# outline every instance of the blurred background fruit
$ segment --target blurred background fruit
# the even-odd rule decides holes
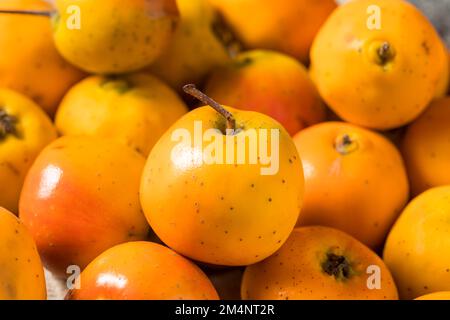
[[[110,247],[123,242],[146,239],[149,229],[139,203],[139,183],[145,160],[140,154],[130,148],[110,140],[90,137],[64,137],[55,141],[44,149],[34,163],[27,176],[20,199],[20,217],[35,239],[40,254],[46,267],[59,276],[65,275],[68,265],[77,265],[82,269],[99,254]]]
[[[134,149],[147,156],[153,146],[167,129],[177,120],[188,111],[187,107],[172,89],[156,78],[148,74],[142,73],[136,73],[127,75],[110,77],[102,76],[92,76],[84,80],[69,90],[62,102],[56,116],[56,125],[61,135],[86,135],[113,139]]]
[[[161,245],[149,242],[130,242],[118,245],[104,252],[91,262],[81,274],[80,279],[82,284],[81,289],[69,292],[67,298],[73,300],[200,300],[215,300],[219,298],[212,284],[205,274],[193,263],[168,248]]]
[[[55,43],[60,53],[71,63],[88,72],[105,74],[116,73],[124,73],[138,70],[153,63],[163,51],[173,35],[179,16],[175,0],[156,0],[152,1],[140,0],[128,0],[125,6],[122,0],[55,0],[57,13],[53,18]],[[82,25],[80,29],[69,29],[67,23],[73,14],[69,9],[70,5],[77,5],[82,15]]]
[[[326,22],[315,39],[311,52],[311,74],[322,97],[339,116],[347,121],[370,128],[383,130],[400,127],[414,120],[427,106],[437,93],[439,84],[448,67],[448,59],[441,40],[432,25],[415,7],[402,0],[361,0],[351,1],[337,9]],[[382,25],[380,29],[370,30],[367,26],[367,8],[373,5],[380,7],[382,12]]]
[[[219,11],[239,39],[247,49],[271,49],[286,53],[306,63],[309,58],[309,50],[312,42],[316,34],[331,12],[336,8],[336,4],[334,0],[285,0],[281,1],[265,0],[209,0]]]
[[[233,106],[239,109],[260,112],[272,117],[283,125],[288,132],[292,135],[307,127],[325,120],[326,110],[313,83],[310,79],[307,71],[304,66],[289,56],[272,51],[262,50],[255,50],[239,54],[230,65],[215,70],[207,82],[205,92],[210,96],[223,104]]]
[[[295,229],[281,249],[264,261],[247,267],[242,281],[242,298],[246,300],[345,300],[397,300],[398,296],[396,287],[391,275],[384,263],[374,252],[352,237],[340,231],[324,227],[304,227]],[[381,283],[378,290],[371,290],[368,286],[368,268],[374,266],[379,267]]]
[[[294,137],[303,166],[305,178],[305,192],[303,208],[299,217],[299,225],[323,225],[336,228],[345,231],[373,249],[380,249],[390,228],[408,200],[409,194],[408,180],[402,158],[398,150],[385,138],[377,133],[349,124],[338,122],[326,122],[304,130]]]
[[[41,108],[28,98],[8,89],[0,89],[0,207],[4,207],[9,210],[17,214],[20,194],[25,177],[34,160],[42,149],[58,136],[51,121]]]
[[[218,14],[207,0],[177,0],[177,4],[180,12],[180,21],[176,31],[169,45],[158,59],[153,63],[149,69],[150,71],[165,81],[178,91],[182,91],[182,86],[189,83],[193,83],[201,85],[206,75],[214,68],[228,63],[230,59],[230,54],[229,50],[233,50],[232,43],[227,43],[225,37],[223,24]]]
[[[12,213],[1,207],[0,208],[0,264],[1,268],[0,275],[0,300],[46,300],[46,288],[43,267],[33,239],[21,221]]]
[[[426,294],[441,291],[450,291],[450,256],[447,251],[450,246],[450,185],[431,189],[421,194],[410,203],[402,213],[389,234],[384,251],[384,260],[391,271],[398,287],[401,299],[413,299]]]
[[[233,266],[247,265],[261,260],[269,256],[278,249],[287,238],[294,227],[301,208],[303,192],[303,176],[297,151],[291,138],[284,128],[271,118],[262,114],[225,107],[234,116],[239,133],[235,136],[245,137],[249,131],[262,128],[269,130],[269,138],[268,155],[276,150],[270,141],[279,149],[279,159],[272,158],[272,164],[279,163],[272,174],[264,174],[263,168],[269,167],[259,163],[251,164],[250,156],[258,156],[249,148],[239,149],[238,145],[232,144],[234,154],[239,157],[238,152],[248,160],[242,164],[227,162],[223,156],[225,152],[215,157],[219,162],[209,163],[212,159],[204,157],[203,150],[208,154],[209,142],[201,138],[206,129],[216,129],[221,138],[227,125],[224,117],[209,106],[199,108],[185,115],[167,131],[153,149],[147,161],[142,179],[140,196],[143,209],[150,225],[163,242],[176,251],[195,260],[211,264]],[[270,129],[279,130],[279,143],[271,135]],[[204,127],[200,129],[200,141],[192,143],[191,138],[198,139],[197,131],[199,123]],[[226,143],[215,137],[218,148],[226,148]]]
[[[426,111],[414,122],[408,127],[404,140],[402,150],[409,176],[413,195],[417,195],[430,188],[445,185],[450,185],[450,174],[449,170],[450,164],[450,97],[434,101]]]
[[[32,99],[44,109],[49,115],[53,115],[61,99],[70,86],[78,81],[83,77],[83,73],[65,61],[58,53],[53,42],[51,23],[47,17],[23,15],[0,14],[0,58],[0,87],[10,88],[26,95]],[[1,0],[0,9],[41,10],[51,10],[51,6],[44,1],[38,0]]]

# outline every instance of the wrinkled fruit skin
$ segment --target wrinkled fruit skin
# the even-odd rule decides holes
[[[394,281],[388,269],[380,258],[368,248],[352,237],[338,230],[325,227],[304,227],[295,229],[286,242],[279,251],[264,261],[247,267],[243,279],[241,291],[243,299],[248,300],[387,300],[398,300],[398,294]],[[349,267],[349,274],[344,278],[338,273],[327,272],[324,263],[330,254],[344,258]],[[380,267],[381,289],[377,290],[368,289],[368,278],[371,274],[366,272],[371,265]]]
[[[309,50],[315,36],[318,31],[327,18],[336,7],[335,0],[285,0],[281,1],[263,0],[210,0],[213,5],[222,13],[225,19],[237,36],[247,48],[252,49],[264,48],[279,51],[290,55],[306,63],[309,58]]]
[[[295,60],[285,55],[270,51],[259,50],[242,53],[237,56],[231,64],[214,72],[207,82],[205,92],[217,101],[240,109],[260,112],[269,115],[282,124],[292,136],[306,127],[324,121],[326,117],[326,110],[305,68]]]
[[[414,122],[409,127],[404,138],[402,149],[410,180],[413,195],[417,195],[430,188],[450,184],[450,173],[448,169],[450,161],[450,98],[446,98],[434,101],[426,111]]]
[[[77,300],[190,300],[215,300],[219,298],[215,289],[205,274],[193,263],[166,247],[152,242],[129,242],[111,248],[100,255],[84,269],[80,276],[81,284],[81,289],[70,291],[66,299]]]
[[[141,203],[145,214],[152,228],[163,242],[178,252],[192,259],[212,264],[232,266],[247,265],[264,259],[277,250],[287,238],[294,227],[301,208],[303,189],[303,178],[300,160],[294,144],[286,131],[271,118],[258,113],[242,111],[226,107],[235,116],[238,128],[242,128],[241,136],[247,130],[254,128],[279,129],[279,170],[272,175],[261,175],[261,164],[199,164],[196,160],[201,152],[198,145],[193,146],[189,141],[173,140],[171,135],[180,133],[179,129],[185,129],[184,133],[193,135],[194,128],[196,121],[201,121],[203,132],[211,128],[223,128],[226,120],[210,107],[201,107],[187,114],[172,126],[154,147],[147,161],[141,183]],[[210,142],[203,142],[203,148],[209,146]]]
[[[353,125],[340,122],[328,122],[311,127],[300,132],[294,139],[302,161],[305,177],[305,191],[304,204],[299,219],[299,225],[323,225],[339,229],[346,232],[373,249],[377,249],[382,245],[387,234],[409,198],[409,186],[405,168],[400,154],[393,144],[379,134]],[[348,154],[341,153],[336,146],[345,134],[349,136],[352,141],[348,148]]]
[[[91,76],[75,86],[67,93],[58,110],[55,121],[59,132],[63,135],[86,135],[113,139],[134,149],[147,156],[151,149],[161,136],[171,125],[188,111],[187,107],[172,89],[156,78],[148,74],[142,73],[137,73],[117,77]]]
[[[0,89],[0,113],[14,119],[15,133],[8,134],[4,137],[0,132],[0,205],[17,214],[20,194],[25,177],[34,160],[42,149],[53,140],[57,138],[57,134],[56,130],[48,117],[34,102],[18,93],[5,89]]]
[[[54,37],[56,45],[59,51],[68,61],[82,69],[91,73],[111,74],[131,72],[147,66],[154,62],[164,49],[172,37],[179,15],[175,0],[156,0],[152,1],[140,0],[128,0],[125,7],[122,0],[55,0],[59,15],[53,18],[54,28]],[[81,17],[81,29],[72,29],[73,13],[66,9],[72,5],[80,7]],[[122,28],[117,26],[127,26]]]
[[[0,14],[0,30],[6,30],[0,33],[0,87],[13,89],[31,98],[50,115],[53,115],[63,95],[71,86],[82,78],[84,74],[64,60],[57,51],[53,41],[51,23],[47,17],[39,17],[28,15],[22,15]],[[0,4],[0,9],[35,10],[48,10],[52,7],[43,0],[2,0]]]
[[[44,149],[34,163],[27,176],[20,199],[20,217],[33,235],[44,263],[49,270],[59,275],[65,274],[67,266],[76,265],[82,269],[101,252],[119,243],[145,239],[149,229],[139,203],[139,182],[145,160],[140,154],[130,148],[105,139],[86,137],[64,137],[55,141]]]
[[[227,44],[223,42],[216,30],[216,25],[220,24],[219,17],[211,5],[208,0],[177,0],[178,7],[180,12],[180,21],[176,31],[171,41],[160,57],[152,64],[148,70],[162,79],[179,92],[184,84],[193,83],[200,85],[209,72],[215,68],[229,63],[230,59],[228,51]]]
[[[436,31],[426,18],[413,6],[406,1],[376,0],[362,0],[360,1],[351,1],[340,7],[331,15],[318,34],[311,49],[311,74],[323,99],[341,118],[349,122],[374,129],[384,130],[400,127],[414,120],[427,106],[436,95],[448,66],[447,52]],[[367,27],[370,16],[367,12],[368,8],[375,5],[381,9],[382,26],[379,30]]]
[[[441,291],[450,291],[450,256],[445,252],[450,246],[450,230],[449,226],[450,202],[450,185],[431,189],[416,197],[405,209],[390,232],[384,250],[384,260],[391,271],[398,287],[401,299],[413,299],[426,294]]]
[[[1,267],[0,272],[0,300],[46,300],[46,287],[44,275],[44,270],[35,244],[30,234],[21,221],[16,218],[13,214],[0,206],[0,263]]]

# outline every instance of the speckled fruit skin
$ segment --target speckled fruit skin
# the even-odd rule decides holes
[[[122,0],[55,0],[59,16],[53,17],[54,27],[54,37],[56,45],[59,51],[68,61],[86,71],[93,73],[124,73],[138,70],[153,63],[162,52],[172,37],[179,15],[175,0],[127,0],[126,6]],[[73,13],[67,9],[72,5],[80,7],[81,17],[81,29],[68,29],[67,21],[71,21]]]
[[[416,300],[450,300],[450,291],[444,291],[442,292],[437,292],[421,296],[415,299]]]
[[[212,284],[207,277],[195,264],[168,248],[152,242],[130,242],[112,247],[100,255],[87,266],[80,276],[81,288],[70,292],[66,299],[77,300],[190,300],[218,300],[218,295]]]
[[[49,269],[59,275],[65,274],[68,265],[77,265],[82,269],[101,252],[119,243],[145,239],[149,229],[139,203],[139,182],[145,160],[140,154],[130,148],[105,139],[89,137],[62,137],[46,147],[38,157],[27,175],[20,199],[20,217],[33,235],[44,263]]]
[[[294,137],[303,165],[305,177],[305,192],[304,203],[300,216],[299,225],[324,225],[342,230],[353,236],[370,247],[376,249],[381,246],[390,228],[408,200],[409,194],[408,180],[402,158],[399,152],[391,142],[379,134],[353,125],[339,122],[329,122],[314,126],[304,130]],[[338,151],[337,145],[344,135],[349,136],[353,142],[349,147],[347,154]]]
[[[398,287],[401,299],[412,299],[425,294],[441,291],[450,291],[450,256],[449,252],[450,244],[450,185],[431,189],[416,197],[405,209],[389,234],[384,251],[384,260],[391,271]]]
[[[402,126],[414,120],[428,105],[437,93],[439,84],[448,65],[445,49],[437,33],[430,23],[414,6],[403,0],[361,0],[351,1],[337,9],[326,22],[316,37],[311,50],[311,74],[323,99],[341,118],[349,122],[374,129],[390,129]],[[381,11],[381,29],[369,29],[367,24],[371,19],[367,11],[372,6],[378,6]],[[379,51],[386,41],[390,46],[384,63],[380,60]]]
[[[141,203],[145,214],[151,226],[162,241],[178,252],[193,259],[211,264],[232,266],[247,265],[262,260],[277,250],[285,241],[294,227],[301,208],[303,189],[303,178],[300,161],[296,148],[287,132],[275,121],[269,117],[258,113],[238,110],[226,107],[236,118],[237,128],[241,128],[245,131],[253,128],[280,129],[279,151],[279,171],[274,175],[261,175],[261,165],[208,164],[198,165],[189,159],[198,155],[200,147],[185,143],[176,157],[177,163],[171,160],[172,151],[180,142],[171,140],[174,131],[181,128],[187,129],[193,137],[194,121],[202,121],[203,131],[224,126],[224,118],[210,107],[201,107],[185,115],[168,130],[154,147],[146,163],[141,184]],[[203,142],[204,148],[212,142]]]
[[[44,270],[35,244],[30,234],[21,221],[16,218],[14,214],[1,207],[0,209],[0,300],[46,300],[46,287],[44,275]]]
[[[57,132],[47,115],[34,102],[18,93],[12,91],[8,89],[0,89],[0,111],[15,119],[16,134],[8,134],[4,136],[0,133],[0,205],[17,214],[20,194],[25,177],[34,160],[42,149],[53,140],[57,138]]]
[[[318,226],[316,227],[305,227],[295,229],[286,242],[279,251],[264,261],[247,267],[243,279],[241,290],[242,298],[246,300],[271,300],[275,299],[282,300],[398,300],[397,289],[390,273],[382,260],[371,250],[355,239],[339,230]],[[324,271],[323,264],[329,253],[344,257],[349,264],[352,270],[349,277],[341,279]],[[367,274],[367,268],[374,265],[380,267],[381,289],[369,289],[367,283],[371,273]]]
[[[246,47],[254,49],[259,48],[270,49],[286,53],[299,59],[304,62],[308,60],[310,47],[316,34],[329,15],[337,6],[335,0],[285,0],[281,1],[265,0],[210,0],[213,5],[220,11],[233,30]]]
[[[217,100],[240,109],[260,112],[269,115],[281,123],[292,136],[306,127],[324,121],[326,117],[326,111],[317,91],[306,70],[301,64],[291,57],[275,52],[263,50],[256,50],[242,53],[235,58],[232,64],[228,66],[215,71],[207,82],[205,91],[208,95]]]
[[[414,122],[409,127],[404,138],[402,148],[403,154],[407,168],[413,194],[417,195],[426,190],[433,187],[450,184],[450,173],[448,169],[450,162],[450,98],[446,98],[434,101],[427,110]]]
[[[67,93],[58,110],[55,123],[61,135],[87,135],[107,138],[111,138],[133,148],[146,156],[160,137],[175,121],[188,112],[188,108],[172,89],[156,78],[148,74],[141,73],[113,77],[97,76],[91,76],[75,86]]]
[[[177,4],[180,12],[180,21],[176,31],[170,43],[161,56],[150,66],[149,71],[158,76],[169,84],[179,92],[184,84],[193,83],[200,85],[211,70],[219,66],[229,63],[230,58],[227,47],[216,33],[215,26],[219,21],[218,15],[207,0],[177,0]]]
[[[69,87],[84,77],[83,73],[65,61],[58,53],[53,42],[51,24],[48,18],[25,15],[0,14],[0,21],[0,63],[0,87],[9,88],[25,94],[39,104],[48,114],[53,115],[62,97]],[[48,10],[52,7],[43,0],[1,0],[0,9],[33,10]]]

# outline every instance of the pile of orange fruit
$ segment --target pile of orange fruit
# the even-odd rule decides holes
[[[0,13],[0,299],[47,299],[44,267],[67,288],[66,299],[385,299],[450,299],[450,100],[449,94],[450,52],[426,16],[406,0],[351,0],[340,6],[333,0],[126,0],[9,0],[1,0]],[[228,139],[251,140],[253,130],[270,130],[269,151],[260,142],[255,155],[248,146],[242,159]],[[217,151],[224,147],[236,163],[220,163],[225,156]],[[204,160],[207,153],[217,161]],[[196,141],[199,132],[204,141]]]

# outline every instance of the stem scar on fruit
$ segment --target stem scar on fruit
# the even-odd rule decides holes
[[[389,63],[394,60],[396,54],[395,50],[391,44],[387,41],[377,41],[372,44],[373,51],[375,54],[375,58],[374,56],[375,63],[383,67],[385,67]]]
[[[7,137],[9,135],[19,136],[18,135],[16,125],[18,121],[16,117],[9,115],[5,110],[0,108],[0,141]]]
[[[236,123],[235,119],[232,114],[232,113],[227,110],[220,104],[199,90],[198,90],[194,84],[188,84],[183,87],[183,91],[191,95],[207,105],[211,106],[215,110],[225,118],[227,122],[227,129],[231,129],[233,133],[236,129]]]
[[[335,254],[330,252],[326,254],[326,259],[323,261],[321,266],[323,271],[330,276],[334,276],[336,280],[346,280],[352,277],[353,271],[350,263],[345,256]]]
[[[347,155],[355,151],[359,148],[358,142],[349,135],[350,134],[344,133],[346,134],[339,135],[336,139],[335,143],[335,147],[336,151],[342,155]]]

